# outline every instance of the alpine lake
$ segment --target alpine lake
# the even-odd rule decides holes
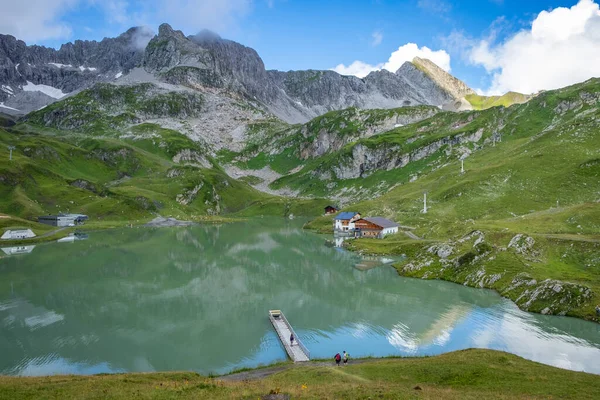
[[[365,258],[337,247],[332,238],[303,231],[301,220],[259,218],[245,222],[173,228],[133,228],[92,232],[76,241],[3,249],[0,260],[0,374],[17,375],[86,374],[126,372],[192,370],[204,374],[221,374],[245,367],[255,367],[286,360],[286,354],[268,318],[268,310],[281,308],[314,359],[332,359],[334,354],[346,350],[352,357],[425,356],[474,347],[503,350],[548,365],[600,374],[600,325],[568,317],[546,316],[524,312],[494,292],[441,281],[427,281],[400,277],[387,259]]]

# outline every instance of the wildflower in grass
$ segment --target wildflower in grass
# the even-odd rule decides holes
[[[303,390],[307,389],[307,385],[305,384],[304,383],[301,387],[302,391]]]

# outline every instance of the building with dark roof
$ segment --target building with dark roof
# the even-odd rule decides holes
[[[339,211],[339,207],[331,205],[329,205],[324,208],[325,212],[326,215],[333,214]]]
[[[399,228],[399,224],[382,217],[366,217],[355,221],[355,237],[384,237],[385,235],[398,233]]]
[[[61,214],[57,215],[42,216],[38,217],[38,222],[49,225],[61,227],[70,226],[80,225],[84,223],[88,219],[88,215],[78,214]]]

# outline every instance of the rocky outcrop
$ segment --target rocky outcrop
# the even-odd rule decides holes
[[[95,185],[92,183],[86,180],[80,179],[78,179],[71,182],[70,181],[70,185],[84,190],[90,191],[94,193],[97,193],[97,189]]]
[[[196,198],[199,192],[205,184],[202,181],[201,183],[190,189],[185,191],[182,193],[177,195],[176,197],[176,201],[182,205],[186,206],[192,203]]]
[[[582,285],[555,280],[547,279],[539,283],[524,272],[514,277],[510,286],[504,291],[508,293],[516,291],[521,291],[519,296],[515,299],[515,303],[521,308],[527,311],[533,309],[538,311],[543,314],[562,315],[566,315],[569,310],[575,308],[580,307],[592,299],[592,292],[590,288]],[[540,310],[540,304],[544,305]]]
[[[412,62],[414,66],[432,79],[437,85],[437,86],[445,91],[454,99],[460,99],[470,94],[475,94],[475,91],[470,88],[463,82],[448,73],[429,60],[415,57]]]
[[[60,157],[59,153],[53,148],[49,146],[30,146],[23,148],[23,154],[28,157],[37,160],[42,160],[59,161]]]
[[[196,45],[192,42],[179,30],[173,30],[171,26],[167,24],[160,25],[158,35],[151,39],[147,46],[144,54],[143,65],[146,70],[150,72],[164,72],[178,66],[186,66],[204,69],[211,69],[214,60],[208,51]]]
[[[454,146],[469,143],[476,143],[480,141],[483,135],[483,130],[481,129],[473,133],[450,136],[440,139],[421,147],[415,149],[409,152],[403,152],[401,146],[393,146],[385,145],[372,148],[364,144],[359,143],[353,147],[351,153],[340,160],[332,169],[335,175],[339,179],[350,179],[368,176],[372,173],[379,170],[391,170],[397,168],[401,168],[412,162],[417,161],[430,156],[445,146]],[[329,176],[329,171],[322,171],[320,178],[326,180]]]
[[[484,233],[480,231],[474,231],[462,237],[443,243],[424,246],[398,268],[399,274],[426,279],[441,279],[448,280],[468,286],[495,289],[502,295],[511,299],[523,310],[556,315],[567,315],[571,311],[580,308],[591,301],[594,295],[590,288],[580,284],[566,282],[553,279],[538,281],[525,272],[510,276],[511,272],[494,264],[496,259],[508,251],[514,251],[516,260],[529,261],[528,254],[537,253],[534,239],[526,235],[518,234],[511,239],[507,247],[494,246],[486,241]],[[489,268],[498,272],[488,272]]]
[[[210,168],[213,166],[208,159],[204,155],[197,151],[189,149],[184,149],[176,154],[173,158],[173,162],[179,164],[193,165],[205,168]]]
[[[330,152],[337,151],[347,144],[365,138],[409,124],[417,122],[435,115],[440,110],[434,107],[412,107],[386,111],[378,110],[363,110],[352,108],[317,118],[302,126],[300,133],[306,140],[300,144],[300,158],[305,159],[318,157]]]
[[[202,113],[204,100],[201,94],[193,91],[169,91],[149,83],[128,86],[100,83],[76,95],[27,116],[27,120],[34,123],[57,128],[71,130],[80,128],[103,119],[109,127],[117,128],[123,125],[140,123],[143,119],[160,118],[180,118],[196,117]]]

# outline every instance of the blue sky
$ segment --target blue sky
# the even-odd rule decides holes
[[[530,68],[534,83],[528,84],[528,77],[517,79],[511,76],[508,56],[521,60],[534,50],[552,52],[559,40],[568,55],[574,42],[581,46],[581,58],[587,59],[600,29],[585,31],[591,21],[600,26],[600,12],[595,0],[409,0],[403,1],[381,0],[336,0],[330,1],[302,0],[31,0],[22,6],[12,1],[0,0],[0,7],[4,12],[0,19],[0,32],[12,34],[29,42],[56,47],[66,41],[77,39],[100,39],[106,36],[114,36],[135,25],[147,25],[155,30],[161,22],[168,22],[188,35],[208,27],[223,36],[256,49],[269,69],[331,69],[343,63],[342,71],[356,71],[344,68],[359,60],[363,76],[370,70],[381,68],[396,69],[398,62],[388,62],[391,54],[408,43],[415,43],[420,52],[424,47],[440,52],[438,64],[443,64],[447,56],[452,73],[473,87],[487,92],[512,90],[531,91],[550,88],[565,81],[552,76],[542,79],[536,77],[536,68],[546,68],[550,60]],[[546,34],[536,37],[531,23],[539,19],[541,11],[546,11],[548,23],[538,23],[547,31],[556,30],[572,22],[573,28],[560,37],[549,40]],[[600,74],[600,64],[589,67],[574,66],[577,79]],[[520,32],[529,33],[529,42],[521,43],[518,36]],[[396,58],[401,59],[412,52],[399,52]],[[32,9],[41,8],[39,15]]]

